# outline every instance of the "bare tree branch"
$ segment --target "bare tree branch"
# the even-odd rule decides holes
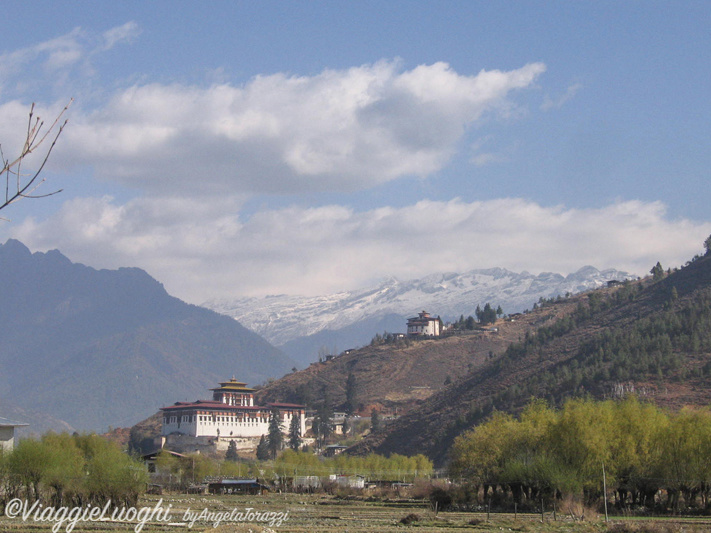
[[[0,156],[2,160],[2,167],[0,171],[0,177],[4,177],[6,184],[4,201],[0,200],[0,210],[17,201],[24,198],[36,199],[50,196],[60,193],[62,189],[44,194],[35,194],[36,189],[46,180],[39,178],[59,137],[67,124],[67,120],[60,122],[73,101],[73,98],[57,116],[49,128],[43,131],[45,123],[39,116],[35,117],[34,112],[35,103],[33,103],[29,113],[27,130],[24,145],[18,156],[13,160],[6,159],[0,144]],[[22,170],[23,164],[28,157],[39,149],[50,138],[51,143],[44,154],[38,169],[25,175]]]

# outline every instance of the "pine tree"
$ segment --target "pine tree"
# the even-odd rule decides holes
[[[332,432],[332,427],[333,411],[331,407],[330,400],[328,393],[324,390],[324,400],[319,406],[313,421],[312,428],[317,437],[318,446],[322,447],[323,443],[329,438]]]
[[[380,416],[379,412],[375,409],[373,409],[371,413],[371,433],[375,433],[379,431],[381,426]]]
[[[278,453],[281,449],[283,445],[283,437],[280,420],[280,413],[278,409],[273,409],[270,416],[267,443],[269,455],[271,459],[275,459]]]
[[[356,379],[353,373],[349,373],[346,383],[346,398],[345,409],[346,413],[350,415],[354,413],[357,405],[357,401],[356,397],[357,393],[357,384]]]
[[[660,262],[657,262],[657,263],[650,271],[653,277],[653,281],[658,281],[664,277],[664,270]]]
[[[228,448],[225,457],[226,460],[231,461],[238,461],[239,457],[237,451],[237,447],[236,442],[233,440],[229,442]]]
[[[344,419],[342,426],[342,434],[343,434],[345,438],[350,430],[350,425],[348,416],[347,415]]]
[[[269,450],[267,440],[265,435],[262,435],[256,450],[256,454],[257,460],[264,461],[269,460]]]
[[[302,443],[300,422],[300,418],[297,414],[293,414],[289,429],[289,434],[288,447],[295,451],[298,451]]]

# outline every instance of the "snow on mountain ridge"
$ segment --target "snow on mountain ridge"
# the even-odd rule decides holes
[[[501,306],[506,313],[519,312],[530,307],[542,297],[548,298],[567,293],[575,293],[599,287],[611,280],[621,280],[633,277],[629,274],[612,269],[602,271],[590,266],[586,266],[566,276],[556,273],[542,273],[535,276],[527,272],[517,273],[501,268],[474,270],[461,274],[451,272],[431,274],[420,279],[401,281],[393,277],[386,278],[378,286],[313,297],[286,295],[207,301],[203,306],[232,317],[279,347],[291,340],[317,333],[324,330],[337,330],[366,319],[393,314],[411,316],[424,309],[445,319],[452,319],[473,314],[477,305],[483,305],[487,302]]]

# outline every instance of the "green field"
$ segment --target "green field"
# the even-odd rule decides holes
[[[171,531],[229,533],[276,531],[282,533],[293,532],[328,533],[343,532],[355,533],[364,532],[436,532],[473,531],[547,533],[565,532],[576,533],[601,532],[680,533],[711,531],[711,519],[629,519],[613,518],[606,524],[603,518],[597,516],[581,521],[574,521],[571,516],[557,514],[557,521],[550,512],[542,519],[540,514],[491,514],[487,521],[487,513],[442,512],[437,515],[423,502],[409,501],[379,501],[345,500],[323,495],[271,494],[266,496],[235,496],[173,495],[163,496],[161,508],[165,517],[169,505],[170,521],[148,522],[142,530],[147,533]],[[0,531],[17,533],[51,531],[56,523],[1,517]],[[136,531],[135,523],[103,521],[76,523],[73,532],[105,532]],[[259,513],[288,514],[286,519],[279,525],[256,521],[240,523],[238,513],[247,513],[251,510]],[[195,517],[202,513],[220,513],[224,516],[231,514],[235,518],[217,525],[205,520],[195,520],[191,528],[185,520],[188,509]],[[161,497],[155,496],[144,498],[138,506],[155,508]],[[417,515],[418,519],[404,525],[401,520],[409,515]],[[64,523],[55,531],[70,531],[70,524]]]

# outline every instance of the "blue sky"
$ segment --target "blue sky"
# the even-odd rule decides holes
[[[440,272],[499,266],[514,270],[572,272],[587,264],[645,274],[657,260],[674,267],[693,257],[711,231],[710,180],[711,4],[700,2],[67,2],[5,3],[5,28],[0,57],[0,141],[7,152],[21,139],[24,115],[33,101],[46,119],[73,97],[68,126],[50,160],[42,190],[65,189],[53,198],[20,202],[4,210],[0,238],[17,237],[34,250],[59,249],[72,259],[97,267],[142,266],[172,293],[196,304],[210,298],[281,293],[316,294],[365,286],[391,274],[404,279]]]

